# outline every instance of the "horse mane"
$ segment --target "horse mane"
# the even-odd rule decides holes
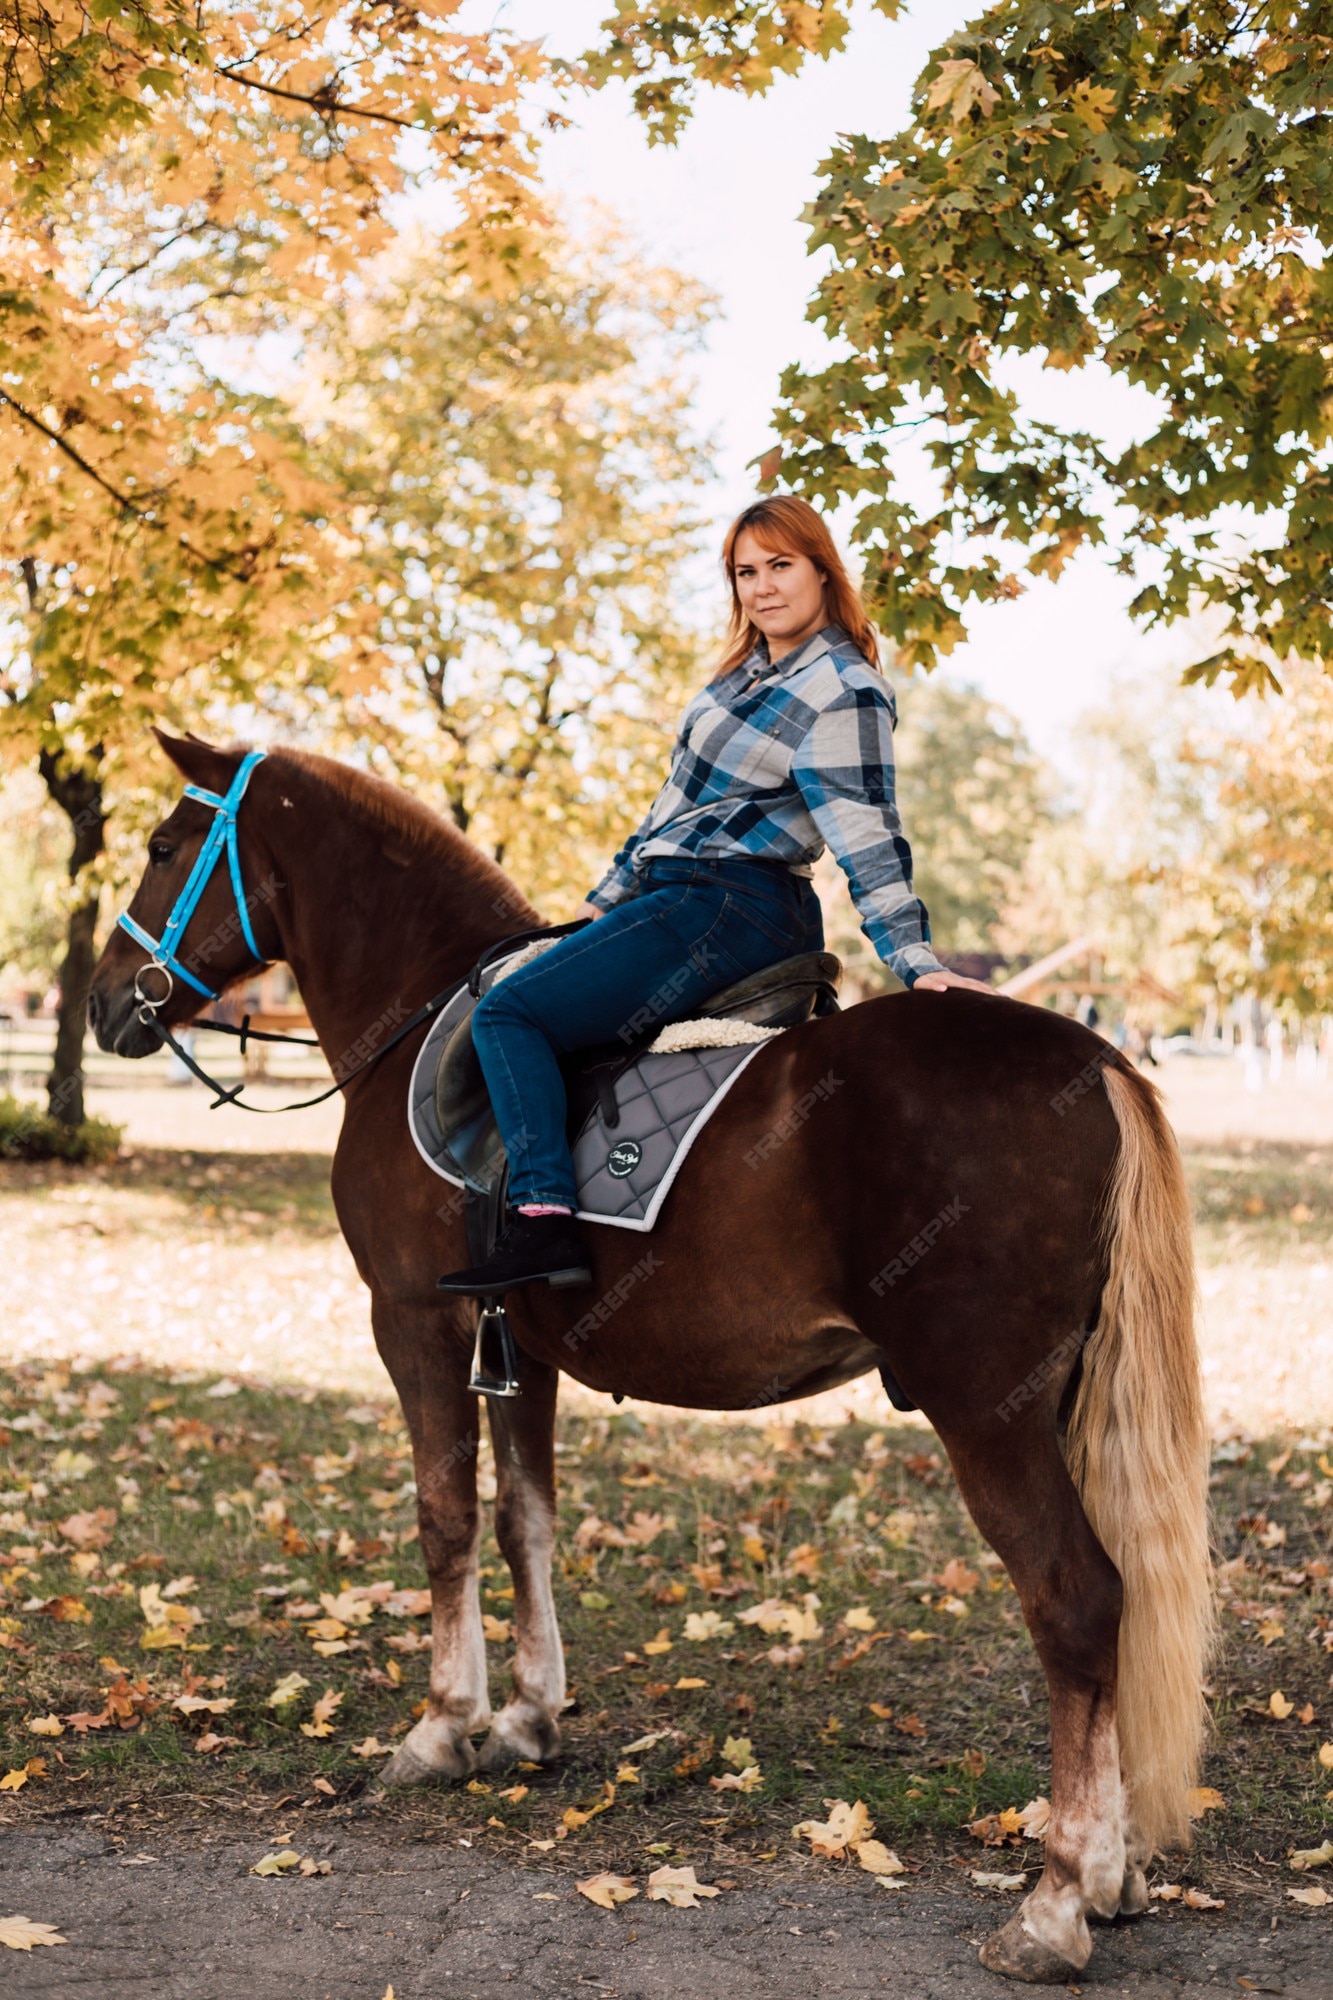
[[[503,870],[443,815],[401,787],[378,776],[322,755],[288,747],[272,754],[294,764],[343,799],[353,811],[414,856],[447,862],[452,879],[466,886],[469,881],[492,900],[502,887],[518,917],[528,902]]]

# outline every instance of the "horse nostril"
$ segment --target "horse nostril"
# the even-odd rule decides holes
[[[101,1014],[101,1008],[100,997],[96,989],[91,989],[88,996],[87,1009],[87,1014],[90,1027],[96,1032],[100,1026]]]

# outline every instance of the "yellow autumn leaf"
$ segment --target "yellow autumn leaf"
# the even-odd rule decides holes
[[[720,1755],[724,1762],[736,1769],[742,1769],[754,1761],[753,1744],[747,1736],[739,1737],[728,1735],[724,1741]]]
[[[876,1627],[876,1620],[872,1611],[867,1606],[858,1606],[850,1609],[843,1615],[842,1624],[850,1630],[864,1632],[873,1632]]]
[[[28,1732],[37,1736],[55,1738],[64,1734],[64,1725],[57,1715],[50,1714],[45,1716],[30,1718],[27,1724]]]
[[[680,1676],[674,1686],[675,1690],[692,1690],[707,1687],[708,1683],[706,1679],[693,1676]]]
[[[1025,1872],[1011,1875],[996,1871],[970,1870],[970,1878],[976,1887],[1008,1891],[1022,1889],[1026,1883],[1027,1877]]]
[[[1280,1690],[1274,1690],[1270,1696],[1269,1703],[1269,1711],[1275,1719],[1284,1720],[1291,1715],[1294,1705]]]
[[[968,58],[943,61],[928,93],[927,104],[929,109],[948,108],[951,120],[956,123],[961,122],[975,105],[979,107],[984,117],[989,117],[999,100],[999,94],[987,81],[976,63]]]
[[[1321,1744],[1317,1754],[1319,1763],[1325,1770],[1333,1770],[1333,1741]]]
[[[366,1759],[389,1754],[393,1746],[381,1743],[375,1735],[370,1735],[357,1745],[350,1746],[351,1754],[359,1758]]]
[[[856,1845],[855,1852],[859,1866],[865,1871],[874,1875],[894,1876],[905,1872],[904,1866],[894,1852],[875,1839],[865,1839]]]
[[[50,1925],[33,1921],[22,1915],[0,1918],[0,1945],[16,1950],[29,1951],[38,1946],[53,1946],[66,1944],[68,1940]]]
[[[249,1871],[252,1875],[264,1877],[281,1875],[299,1867],[301,1856],[293,1849],[287,1848],[266,1854]]]
[[[267,1705],[279,1711],[296,1699],[298,1695],[310,1685],[306,1677],[298,1672],[292,1672],[279,1681],[266,1700]]]
[[[663,1627],[659,1629],[655,1638],[643,1644],[642,1650],[645,1655],[652,1656],[662,1655],[671,1650],[672,1644],[668,1628]]]
[[[26,1785],[29,1775],[26,1768],[20,1767],[9,1770],[0,1781],[0,1791],[16,1791]]]
[[[696,1908],[700,1897],[712,1898],[721,1893],[717,1887],[699,1883],[693,1866],[673,1867],[664,1865],[653,1871],[648,1880],[648,1900],[665,1902],[673,1908]]]
[[[332,1717],[344,1698],[343,1693],[329,1688],[314,1704],[311,1721],[300,1724],[301,1732],[311,1738],[324,1738],[333,1733]]]
[[[1333,1897],[1318,1883],[1300,1887],[1289,1887],[1286,1892],[1288,1898],[1305,1907],[1316,1908],[1326,1906],[1333,1902]]]
[[[792,1829],[793,1838],[808,1839],[813,1854],[832,1858],[843,1856],[849,1847],[868,1840],[874,1831],[874,1825],[862,1801],[851,1804],[842,1800],[824,1800],[830,1816],[825,1823],[807,1819]]]
[[[640,1892],[630,1877],[604,1872],[576,1882],[575,1886],[578,1893],[597,1906],[610,1910],[638,1896]]]
[[[484,1639],[492,1643],[503,1643],[511,1637],[511,1621],[495,1617],[489,1613],[483,1613],[482,1620]]]
[[[1225,1908],[1225,1900],[1214,1898],[1201,1889],[1189,1888],[1184,1891],[1182,1900],[1187,1907],[1198,1910],[1221,1909]]]
[[[755,1764],[746,1767],[739,1772],[729,1771],[709,1779],[709,1787],[718,1791],[734,1791],[747,1794],[762,1788],[763,1780],[759,1766]]]
[[[1212,1787],[1195,1787],[1187,1793],[1187,1807],[1190,1819],[1198,1819],[1211,1810],[1225,1809],[1225,1801],[1219,1791]]]
[[[1327,1866],[1333,1863],[1333,1840],[1326,1838],[1319,1848],[1294,1851],[1289,1859],[1291,1868],[1299,1872]]]

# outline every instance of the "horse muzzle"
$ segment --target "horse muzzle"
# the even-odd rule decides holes
[[[121,984],[93,984],[88,999],[88,1019],[98,1046],[104,1052],[132,1060],[150,1055],[163,1044],[150,1023],[143,1018],[143,1003],[132,982]]]

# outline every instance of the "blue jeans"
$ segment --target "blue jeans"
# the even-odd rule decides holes
[[[685,1017],[711,994],[786,957],[823,948],[820,906],[809,881],[772,862],[673,860],[650,862],[643,872],[643,892],[550,947],[536,959],[491,987],[473,1011],[472,1034],[510,1162],[510,1202],[578,1204],[566,1131],[566,1093],[557,1057],[578,1048],[622,1041],[627,1047],[654,1026]]]

